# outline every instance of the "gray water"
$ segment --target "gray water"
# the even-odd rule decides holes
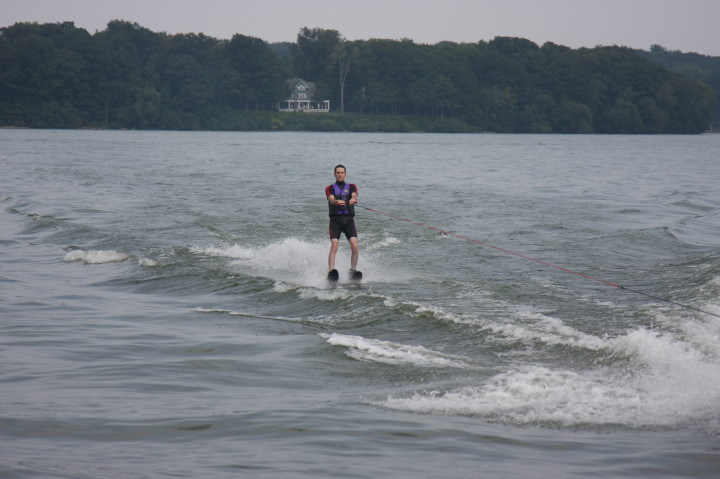
[[[0,478],[180,478],[718,477],[720,459],[720,136],[602,136],[155,132],[0,130]],[[325,281],[328,246],[325,189],[336,163],[346,164],[349,181],[359,185],[360,207],[357,213],[364,281],[348,281],[349,249],[344,243],[338,257],[342,280],[334,286]]]

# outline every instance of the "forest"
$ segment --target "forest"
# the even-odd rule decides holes
[[[720,121],[716,92],[720,91],[720,58],[671,52],[654,45],[649,53],[616,46],[573,49],[548,42],[540,46],[524,38],[500,37],[475,43],[418,44],[410,40],[375,39],[348,41],[336,30],[302,27],[294,43],[270,44],[261,39],[237,34],[227,41],[195,33],[173,35],[150,30],[130,21],[112,20],[105,30],[91,34],[71,23],[18,23],[0,29],[0,127],[213,130],[421,131],[450,132],[657,134],[692,134],[704,132]],[[297,76],[315,84],[319,98],[331,100],[332,113],[278,113],[277,108],[289,95],[286,80]]]

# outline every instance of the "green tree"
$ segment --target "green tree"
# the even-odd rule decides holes
[[[261,109],[270,108],[275,103],[283,98],[285,93],[283,83],[285,79],[283,66],[278,56],[270,49],[265,41],[257,38],[240,35],[235,35],[226,47],[226,52],[232,68],[238,74],[233,78],[237,83],[234,87],[227,85],[234,93],[234,103],[240,103],[243,109]]]
[[[568,100],[558,106],[554,111],[552,115],[553,127],[554,131],[560,133],[593,133],[593,117],[591,109],[586,105],[576,102]]]
[[[298,76],[314,83],[327,95],[333,95],[333,85],[336,85],[335,66],[334,57],[338,47],[343,40],[338,30],[302,27],[297,36],[296,53],[294,58],[295,62],[295,70]]]
[[[142,45],[144,53],[148,53],[150,49],[145,40],[151,33],[136,24],[122,21],[111,21],[105,31],[97,33],[93,38],[93,43],[90,53],[90,63],[92,67],[90,74],[90,80],[96,87],[93,92],[93,96],[96,100],[92,114],[98,124],[107,125],[130,126],[122,123],[127,119],[120,115],[120,111],[126,109],[137,101],[138,84],[142,81],[142,67],[140,55],[138,49],[138,42]]]
[[[333,59],[337,66],[339,77],[340,107],[340,113],[345,113],[345,92],[348,74],[351,66],[355,58],[358,54],[358,50],[350,43],[349,43],[344,40],[336,46],[333,52]]]
[[[615,133],[634,134],[642,132],[643,124],[639,109],[631,100],[624,98],[620,98],[613,107],[604,112],[599,120],[599,132],[606,133]]]

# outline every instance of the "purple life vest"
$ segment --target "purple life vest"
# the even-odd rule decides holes
[[[345,183],[342,187],[335,182],[332,186],[333,195],[336,200],[345,200],[346,206],[330,205],[330,216],[341,215],[347,215],[354,216],[354,205],[349,205],[347,204],[352,197],[349,183]]]

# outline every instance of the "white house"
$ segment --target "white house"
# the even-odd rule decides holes
[[[285,101],[286,107],[278,106],[278,111],[289,112],[315,112],[326,113],[330,111],[330,100],[325,100],[319,101],[315,99],[316,93],[316,88],[314,83],[298,78],[293,78],[286,81],[291,93],[289,98]]]

